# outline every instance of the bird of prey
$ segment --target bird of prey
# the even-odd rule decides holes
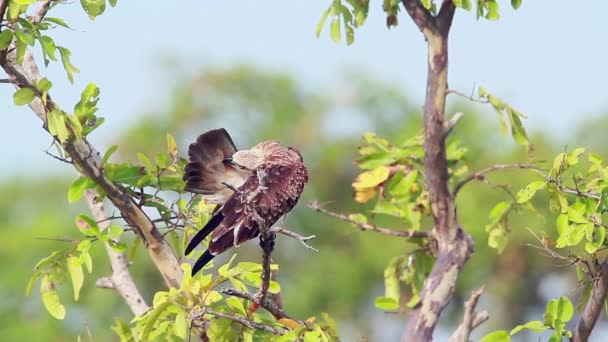
[[[187,256],[206,236],[213,233],[208,248],[193,266],[192,275],[196,273],[217,255],[234,246],[236,247],[260,234],[260,228],[268,229],[281,217],[289,212],[296,204],[308,179],[308,174],[301,155],[295,148],[282,146],[277,141],[264,141],[247,150],[237,150],[231,138],[224,129],[209,130],[199,136],[195,142],[189,146],[189,162],[185,167],[184,181],[186,191],[200,194],[210,203],[218,204],[211,218],[201,230],[192,238],[185,251]]]

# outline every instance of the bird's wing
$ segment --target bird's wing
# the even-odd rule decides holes
[[[225,182],[234,186],[238,186],[242,184],[245,178],[243,173],[232,166],[224,164],[223,160],[230,157],[236,152],[236,148],[229,134],[223,128],[208,131],[200,135],[195,142],[190,145],[188,153],[190,161],[185,167],[184,179],[186,191],[204,194],[211,203],[223,203],[233,193],[221,183]]]
[[[239,189],[239,193],[234,193],[226,202],[220,210],[223,220],[213,232],[212,238],[209,249],[212,254],[216,255],[233,246],[238,246],[244,242],[254,238],[259,234],[258,220],[262,220],[267,228],[273,225],[279,218],[287,213],[296,205],[308,177],[306,169],[301,162],[290,166],[278,165],[270,165],[263,168],[261,178],[256,174],[251,175]],[[262,188],[259,183],[260,178],[262,182]]]

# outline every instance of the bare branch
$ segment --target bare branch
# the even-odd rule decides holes
[[[447,89],[447,94],[454,94],[465,98],[473,102],[476,102],[480,103],[485,104],[489,103],[489,100],[481,98],[476,98],[471,95],[467,95],[459,91],[451,89]]]
[[[354,225],[365,231],[371,231],[387,235],[400,237],[411,238],[427,238],[429,233],[422,231],[410,230],[404,231],[381,227],[371,224],[359,222],[351,219],[347,216],[343,214],[333,212],[328,210],[321,207],[318,202],[314,201],[309,202],[307,206],[311,209],[329,216],[334,217]]]
[[[481,170],[469,175],[459,182],[455,187],[453,191],[453,197],[456,197],[461,188],[469,182],[475,180],[483,180],[485,174],[495,171],[507,169],[532,169],[540,172],[544,177],[545,175],[539,167],[533,164],[526,164],[517,163],[513,164],[499,164],[491,166]]]
[[[445,136],[449,135],[455,126],[464,115],[462,112],[457,112],[448,121],[444,123],[444,132]]]
[[[62,146],[71,158],[78,171],[83,175],[90,178],[102,188],[112,203],[119,209],[127,223],[134,228],[147,247],[151,257],[169,287],[179,287],[182,276],[182,272],[179,261],[170,247],[164,240],[161,234],[150,219],[125,192],[122,186],[115,184],[106,177],[102,168],[100,155],[86,139],[70,139]],[[19,89],[27,87],[39,93],[33,85],[42,78],[30,51],[26,51],[22,65],[15,63],[16,51],[7,52],[3,50],[0,54],[0,65],[13,81],[14,86]],[[45,105],[37,96],[29,105],[36,115],[46,124],[46,114],[48,110],[59,109],[49,96]]]
[[[306,241],[316,238],[316,235],[304,236],[298,234],[292,231],[286,229],[282,227],[274,227],[270,229],[271,232],[283,234],[285,235],[296,239],[302,243],[306,248],[315,252],[319,252],[317,251],[319,250],[309,245]]]
[[[4,18],[9,2],[9,0],[0,0],[0,22],[2,22]],[[0,29],[1,31],[1,27],[0,25]]]
[[[49,9],[51,4],[54,0],[42,0],[38,9],[33,17],[32,21],[34,25],[39,24],[43,19],[46,15]]]
[[[268,299],[265,299],[259,303],[261,307],[269,312],[277,319],[286,318],[290,318],[282,309],[276,306],[273,302]],[[251,294],[247,292],[240,291],[230,288],[224,289],[221,292],[228,295],[246,299],[254,303],[256,302],[256,295]]]
[[[588,301],[575,329],[573,337],[573,342],[582,342],[587,341],[591,333],[604,306],[608,290],[608,259],[601,266],[599,275],[595,278],[592,290]]]
[[[449,342],[468,342],[472,330],[484,322],[489,318],[487,311],[483,311],[479,314],[476,313],[475,310],[479,299],[485,289],[485,285],[472,292],[471,296],[469,300],[465,302],[465,308],[463,322],[449,338]],[[474,326],[475,318],[477,318],[477,325]]]
[[[110,259],[113,274],[109,277],[99,279],[96,284],[99,287],[115,289],[119,293],[131,310],[136,315],[140,315],[149,310],[149,307],[140,293],[131,276],[125,254],[112,249],[108,243],[105,244],[106,251]],[[84,197],[87,204],[95,220],[100,221],[99,228],[103,230],[107,229],[110,225],[110,221],[104,220],[106,216],[102,202],[95,203],[96,192],[92,190],[86,190]]]
[[[205,312],[211,315],[222,318],[226,318],[243,325],[249,328],[254,329],[262,330],[270,332],[276,335],[282,335],[288,332],[286,329],[275,327],[252,321],[243,317],[234,314],[230,314],[216,311],[208,309],[206,309]]]

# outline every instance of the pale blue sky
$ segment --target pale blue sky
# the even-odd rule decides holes
[[[314,34],[316,24],[322,12],[329,4],[329,0],[301,1],[228,1],[190,0],[144,2],[122,1],[92,22],[82,13],[78,2],[63,6],[55,16],[65,16],[74,30],[57,30],[54,35],[58,44],[69,47],[73,53],[73,62],[81,69],[74,86],[68,83],[60,66],[56,64],[42,70],[54,83],[52,94],[65,109],[72,109],[86,83],[96,82],[102,90],[100,113],[108,121],[90,139],[102,150],[124,123],[139,120],[138,114],[148,111],[160,112],[170,98],[173,87],[180,77],[194,74],[203,67],[241,62],[292,73],[310,87],[323,87],[333,84],[344,68],[359,67],[385,80],[401,85],[413,101],[422,103],[426,68],[426,52],[422,36],[404,12],[400,17],[401,26],[387,30],[380,1],[372,1],[368,22],[357,32],[354,46],[334,45],[325,30],[319,40]],[[500,1],[502,18],[499,22],[476,21],[474,13],[457,12],[450,41],[451,63],[449,79],[451,87],[468,93],[474,85],[481,85],[529,115],[528,126],[551,133],[562,144],[568,144],[568,130],[584,117],[600,115],[608,109],[608,96],[605,83],[608,78],[608,40],[607,1],[584,2],[586,10],[576,9],[571,1],[545,0],[525,0],[517,12],[508,7],[509,1]],[[17,175],[41,169],[64,173],[73,171],[41,153],[51,141],[40,128],[41,122],[26,108],[16,108],[12,103],[12,88],[0,83],[0,112],[4,119],[0,129],[0,143],[3,148],[0,176]],[[166,70],[161,61],[168,56],[178,60],[175,70]],[[495,115],[490,109],[487,116]]]

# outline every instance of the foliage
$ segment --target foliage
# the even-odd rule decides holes
[[[234,262],[234,256],[214,274],[209,266],[195,278],[191,278],[188,263],[182,265],[185,275],[180,288],[155,292],[152,309],[128,323],[116,317],[114,330],[124,341],[160,338],[169,340],[186,339],[194,328],[204,331],[211,340],[276,340],[330,341],[338,339],[335,321],[324,313],[319,321],[314,317],[301,321],[274,318],[264,312],[249,313],[246,309],[249,301],[223,294],[221,287],[229,284],[236,289],[246,291],[260,286],[262,265],[250,262]],[[496,202],[485,225],[489,247],[504,252],[511,237],[512,214],[524,212],[537,215],[542,209],[537,209],[538,197],[546,195],[549,211],[555,216],[555,231],[542,236],[542,249],[564,251],[568,256],[555,255],[576,265],[578,280],[585,289],[577,308],[580,312],[587,302],[597,268],[603,261],[598,252],[605,248],[605,226],[602,222],[608,194],[608,172],[600,156],[580,148],[558,154],[547,174],[539,168],[529,168],[534,176],[541,176],[525,186],[515,195],[508,191],[510,199]],[[348,217],[355,222],[373,225],[386,222],[417,232],[432,232],[433,225],[422,165],[424,154],[422,133],[413,131],[409,137],[401,133],[392,139],[385,139],[374,133],[366,133],[356,162],[362,173],[353,177],[354,201],[365,207]],[[179,156],[177,140],[166,131],[166,152],[156,152],[152,159],[149,153],[130,150],[122,144],[112,146],[103,155],[101,165],[105,176],[143,207],[148,207],[175,251],[180,255],[190,236],[209,219],[212,208],[197,196],[185,197],[182,193],[183,183],[181,179],[185,160]],[[92,217],[80,213],[76,218],[75,225],[82,235],[77,239],[68,239],[69,246],[54,251],[37,263],[26,289],[28,295],[39,280],[41,301],[50,315],[64,320],[67,310],[60,288],[69,281],[75,302],[91,282],[85,271],[90,274],[98,260],[90,250],[96,245],[105,244],[118,251],[136,255],[139,240],[126,242],[124,232],[133,230],[114,224],[104,231]],[[394,254],[384,269],[384,295],[376,298],[375,305],[383,311],[402,311],[417,306],[422,287],[435,262],[434,246],[429,238],[407,238],[408,248],[383,250],[378,255]],[[271,75],[262,81],[248,70],[241,69],[234,73],[216,73],[211,81],[217,92],[217,103],[204,103],[205,109],[213,112],[225,102],[238,97],[249,100],[243,107],[262,104],[260,89],[282,94],[272,108],[254,107],[259,112],[267,111],[285,121],[326,108],[325,98],[315,94],[312,108],[295,99],[299,95],[289,80]],[[50,102],[51,81],[43,77],[31,87],[20,88],[12,95],[15,105],[26,105],[38,98],[47,108],[48,131],[56,138],[56,146],[64,158],[63,148],[70,141],[84,139],[104,122],[97,114],[100,91],[95,84],[88,84],[71,114]],[[71,63],[71,51],[57,44],[46,32],[58,26],[69,27],[63,20],[43,15],[38,22],[27,12],[36,1],[10,0],[8,12],[9,29],[0,31],[0,50],[16,48],[18,64],[23,61],[27,47],[41,46],[45,65],[56,60],[58,51],[69,81],[80,71]],[[566,296],[547,303],[544,321],[537,320],[486,335],[482,341],[509,341],[511,336],[523,330],[538,332],[553,329],[552,341],[573,337],[565,324],[572,319],[574,306]],[[339,43],[344,32],[348,46],[354,42],[354,29],[364,25],[370,4],[365,0],[343,1],[335,0],[323,14],[317,28],[317,37],[329,18],[331,40]],[[524,115],[499,98],[479,87],[479,101],[490,103],[498,114],[503,134],[510,133],[516,143],[526,147],[530,159],[533,151],[529,136],[522,123]],[[447,155],[451,185],[456,188],[467,174],[476,156],[469,153],[476,148],[455,138],[447,141]],[[81,176],[68,187],[67,200],[77,204],[87,189],[95,189],[102,202],[105,192],[94,179]],[[499,19],[498,1],[476,0],[477,18]],[[81,5],[91,20],[106,10],[105,0],[82,0]],[[383,3],[389,27],[398,25],[399,1],[388,0]],[[194,118],[184,121],[177,110],[169,127],[181,134]],[[138,162],[112,162],[114,153],[135,152]],[[473,5],[467,0],[453,0],[455,6],[470,11]],[[270,293],[282,293],[284,288],[273,280],[270,286]],[[231,86],[243,79],[251,82],[239,85],[240,94],[234,95]],[[435,1],[420,1],[432,13],[436,12]],[[336,155],[325,150],[319,159],[323,161]],[[386,243],[373,242],[365,245],[368,251]],[[328,234],[327,246],[342,237]],[[326,174],[328,184],[343,174]],[[278,333],[255,327],[261,325],[270,329],[280,329]],[[510,5],[517,9],[522,2],[513,0]],[[361,265],[361,277],[367,277],[365,265]],[[358,104],[369,109],[373,104]],[[51,2],[51,9],[60,2]],[[276,129],[268,128],[263,135]]]

